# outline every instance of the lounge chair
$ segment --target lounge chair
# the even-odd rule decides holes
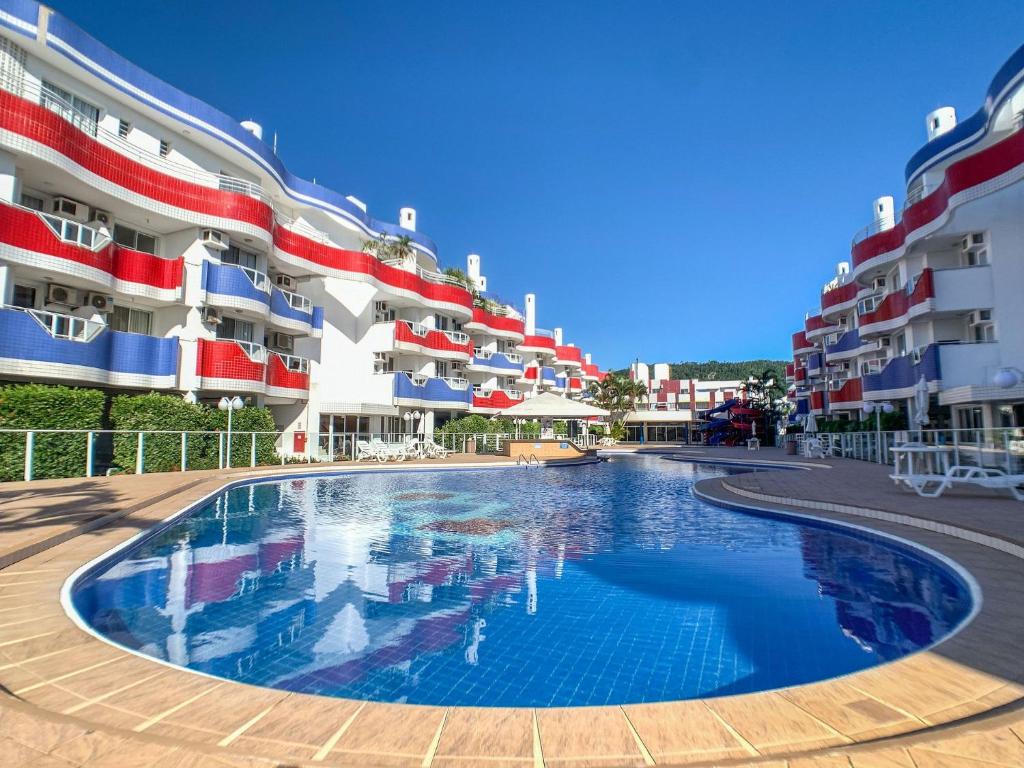
[[[921,497],[936,498],[954,485],[969,485],[996,490],[1008,490],[1017,501],[1024,501],[1024,474],[1008,474],[1000,469],[958,465],[954,465],[944,474],[893,474],[889,477],[896,482],[905,484]]]
[[[380,447],[375,443],[364,440],[358,440],[356,444],[356,460],[368,460],[385,461],[387,458],[381,459],[382,455]]]
[[[814,437],[805,438],[803,445],[803,453],[806,458],[815,458],[824,459],[824,447],[820,438]]]

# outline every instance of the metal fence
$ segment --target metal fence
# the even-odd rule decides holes
[[[1001,469],[1011,474],[1019,473],[1024,465],[1024,428],[1000,428],[996,429],[956,429],[885,431],[841,433],[816,433],[826,456],[849,458],[893,465],[893,448],[910,443],[917,443],[942,449],[946,452],[949,465],[972,466]],[[807,435],[796,435],[796,439],[801,454]]]
[[[433,437],[404,433],[284,431],[280,432],[132,430],[52,430],[0,429],[0,480],[33,479],[67,477],[91,477],[108,474],[179,471],[357,460],[362,455],[359,449],[382,444],[391,447],[406,446],[411,439],[427,445],[433,443],[451,452],[463,454],[501,454],[505,440],[518,437],[513,433],[439,434]],[[593,448],[597,441],[593,435],[584,434],[572,438],[557,434],[556,439],[569,440],[581,448]]]

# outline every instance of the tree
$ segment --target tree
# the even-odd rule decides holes
[[[589,387],[589,391],[596,406],[610,412],[612,438],[621,439],[625,436],[625,419],[628,414],[636,409],[636,404],[647,396],[647,388],[645,383],[640,381],[634,381],[625,376],[617,374],[610,374],[599,382],[592,382]]]
[[[751,407],[759,409],[763,412],[763,428],[761,434],[762,439],[766,439],[772,432],[772,426],[781,418],[787,415],[789,408],[785,400],[785,389],[779,382],[779,374],[772,368],[766,368],[758,375],[750,376],[746,383],[742,385],[742,389]]]
[[[397,261],[402,262],[414,258],[415,254],[410,236],[390,237],[382,234],[375,239],[368,240],[363,243],[362,250],[374,256],[382,262],[388,262]]]

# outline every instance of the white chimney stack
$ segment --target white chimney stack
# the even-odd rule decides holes
[[[467,257],[467,275],[472,283],[478,291],[483,292],[487,291],[487,278],[481,275],[481,259],[479,255],[470,253]]]
[[[524,301],[525,313],[525,335],[536,335],[536,299],[535,294],[530,293],[525,295]]]
[[[263,140],[263,128],[259,123],[249,120],[240,122],[240,125],[243,129],[249,132],[259,140]]]
[[[588,365],[592,365],[592,357],[591,353],[585,353],[584,358],[586,364]]]
[[[954,107],[945,106],[937,109],[929,113],[926,117],[926,122],[927,138],[929,142],[953,129],[957,123],[956,111]]]
[[[563,328],[554,328],[554,337],[556,345],[559,346],[563,345]]]
[[[408,207],[404,207],[400,209],[399,216],[399,226],[410,231],[416,231],[416,210]]]
[[[873,218],[875,231],[881,231],[892,229],[895,224],[894,201],[893,196],[883,196],[873,201]]]

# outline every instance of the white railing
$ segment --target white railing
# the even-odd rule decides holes
[[[287,216],[280,212],[275,212],[275,219],[277,224],[309,239],[328,245],[338,247],[331,239],[328,234],[304,221],[297,220]]]
[[[465,390],[469,388],[469,383],[468,379],[460,377],[438,377],[447,384],[450,388],[458,390]]]
[[[267,360],[267,352],[266,348],[253,342],[233,339],[221,339],[225,341],[232,341],[237,344],[249,358],[253,362],[261,364],[266,364]]]
[[[309,360],[305,358],[279,352],[273,352],[281,361],[287,370],[292,372],[305,373],[309,373]]]
[[[282,288],[276,287],[284,297],[292,309],[308,314],[312,312],[312,302],[309,298]]]
[[[485,360],[489,360],[495,353],[492,351],[483,349],[479,347],[474,347],[473,352],[473,356],[480,359]]]
[[[84,224],[54,215],[37,211],[32,211],[37,214],[58,239],[63,242],[82,247],[94,252],[99,250],[111,242],[110,236]]]
[[[426,326],[420,323],[406,320],[398,320],[396,321],[405,324],[414,335],[421,337],[426,337],[430,329]]]
[[[236,264],[232,265],[228,264],[227,266],[233,266],[241,270],[252,283],[256,289],[269,294],[271,291],[271,282],[266,274],[255,269]]]
[[[461,332],[444,330],[446,331],[442,331],[445,335],[453,344],[464,345],[469,342],[469,338],[468,334]]]
[[[0,86],[20,97],[35,102],[59,115],[79,129],[96,138],[100,143],[112,148],[120,154],[157,170],[163,171],[178,178],[208,187],[242,194],[259,199],[272,206],[272,199],[257,183],[174,161],[151,151],[147,151],[99,125],[93,116],[82,113],[49,89],[44,90],[39,84],[22,79],[16,83],[7,78],[0,78]]]
[[[47,310],[30,309],[8,306],[7,309],[17,309],[28,313],[52,338],[86,343],[90,342],[98,335],[107,328],[106,323]]]
[[[551,330],[540,328],[535,328],[533,335],[554,339],[555,333]]]

